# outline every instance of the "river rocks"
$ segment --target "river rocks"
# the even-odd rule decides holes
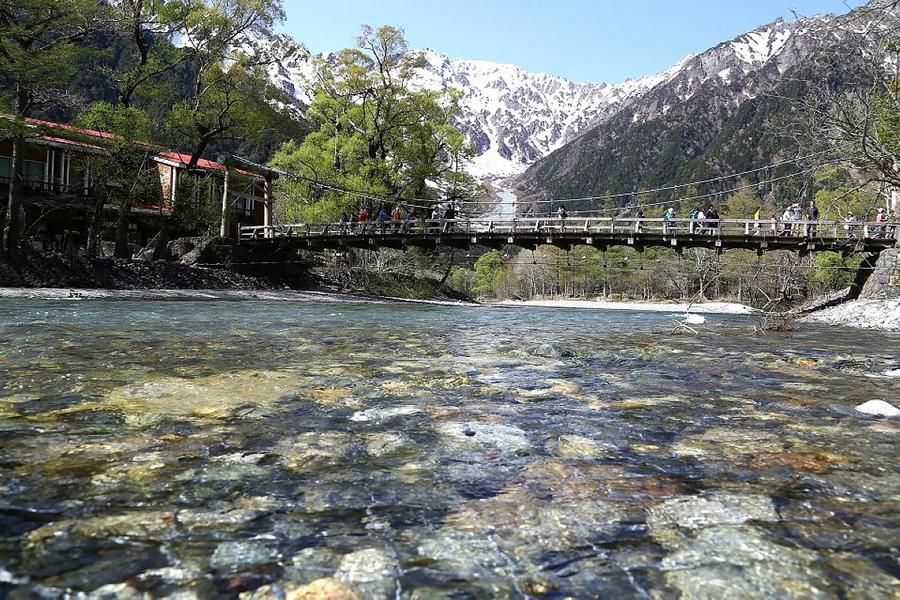
[[[307,471],[331,465],[336,465],[349,456],[355,449],[354,437],[349,433],[338,431],[329,431],[317,432],[313,431],[301,434],[295,438],[283,441],[277,446],[277,453],[283,456],[286,466],[295,471]]]
[[[247,541],[234,541],[222,542],[217,546],[210,559],[210,567],[221,572],[228,573],[239,571],[252,566],[277,561],[280,555],[275,547],[262,541],[246,540]]]
[[[676,456],[703,458],[707,456],[724,456],[733,459],[760,452],[778,452],[784,450],[784,444],[779,436],[769,431],[743,427],[739,428],[714,428],[708,429],[700,434],[682,437],[671,447]]]
[[[776,544],[762,531],[754,527],[717,525],[704,529],[677,547],[676,551],[663,558],[661,565],[670,584],[680,590],[684,598],[717,600],[721,598],[824,598],[832,598],[828,579],[817,566],[818,555],[812,551]]]
[[[356,412],[350,416],[350,421],[363,422],[370,422],[372,421],[379,422],[398,417],[421,413],[422,411],[419,407],[408,405],[401,406],[380,408],[373,408]]]
[[[557,439],[548,443],[548,447],[553,455],[563,458],[597,458],[609,454],[611,450],[604,449],[601,445],[589,438],[582,436],[570,434],[559,435]]]
[[[412,445],[412,441],[407,436],[396,432],[387,431],[385,432],[375,432],[363,436],[367,454],[374,457],[381,457],[397,453],[403,449]]]
[[[576,356],[576,354],[573,350],[557,345],[549,343],[543,343],[528,349],[528,352],[533,355],[545,358],[559,359],[564,358],[570,358]]]
[[[861,413],[876,416],[895,417],[900,415],[900,409],[899,409],[884,401],[880,400],[870,400],[855,407],[855,410]]]
[[[705,496],[690,496],[668,500],[651,508],[647,521],[651,530],[675,527],[696,528],[717,524],[741,524],[751,520],[770,521],[778,521],[779,517],[770,498],[758,495],[742,495],[725,492],[715,492]]]
[[[333,578],[321,578],[301,587],[286,590],[285,596],[285,600],[364,600],[353,589],[341,582]]]
[[[508,452],[514,452],[529,449],[531,445],[524,431],[516,427],[505,425],[475,421],[467,422],[449,422],[439,423],[434,427],[446,443],[461,450],[468,450],[483,451],[487,449],[493,449]]]
[[[339,581],[350,586],[363,598],[374,600],[386,600],[394,598],[397,594],[397,580],[400,570],[397,556],[392,552],[374,548],[370,548],[348,554],[343,557],[334,578]]]
[[[462,531],[444,530],[419,544],[417,551],[419,555],[435,561],[439,567],[453,573],[462,578],[480,579],[510,575],[514,569],[511,561],[501,550],[491,536]]]
[[[114,408],[121,411],[129,425],[140,427],[150,426],[168,420],[214,420],[239,416],[245,418],[260,418],[283,397],[293,394],[300,384],[299,380],[290,374],[273,371],[239,371],[198,378],[165,377],[119,388],[98,404],[102,408]],[[91,410],[98,405],[84,403],[76,410]]]

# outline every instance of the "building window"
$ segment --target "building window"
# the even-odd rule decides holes
[[[234,206],[235,211],[244,216],[249,217],[254,216],[255,202],[251,199],[240,195],[235,201],[233,206]]]
[[[43,186],[45,163],[37,161],[23,160],[23,184],[27,187],[39,188]],[[7,183],[10,181],[12,172],[12,159],[9,157],[0,157],[0,182]]]
[[[43,184],[45,163],[36,161],[26,160],[24,162],[23,174],[24,176],[24,185],[35,188],[42,187]]]

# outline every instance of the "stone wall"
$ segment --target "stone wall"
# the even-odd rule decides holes
[[[882,250],[876,264],[875,269],[868,279],[863,287],[860,298],[867,299],[893,299],[900,298],[900,249],[896,248]]]

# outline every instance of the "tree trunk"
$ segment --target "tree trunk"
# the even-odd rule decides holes
[[[116,236],[115,255],[116,258],[131,258],[131,253],[129,252],[128,237],[128,228],[130,220],[131,204],[131,200],[123,201],[119,208],[119,212],[117,222]]]
[[[17,83],[14,119],[14,135],[12,139],[12,159],[6,215],[3,231],[2,247],[9,250],[18,248],[20,244],[20,233],[22,225],[20,217],[24,144],[24,135],[22,130],[24,114],[28,103],[28,97],[27,90]]]
[[[87,257],[92,258],[96,257],[100,232],[102,214],[105,201],[102,195],[98,193],[95,202],[88,230],[86,248],[85,253]]]

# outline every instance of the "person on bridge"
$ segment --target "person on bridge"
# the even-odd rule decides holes
[[[568,215],[568,214],[564,205],[560,204],[557,211],[559,222],[560,232],[565,232],[565,221]]]
[[[431,216],[428,225],[428,234],[439,233],[440,221],[440,211],[438,206],[435,206],[431,212]]]
[[[720,217],[718,211],[714,206],[707,213],[707,217],[710,228],[713,235],[719,235]]]
[[[392,212],[391,217],[394,233],[399,232],[403,218],[402,208],[398,205],[397,205]]]
[[[695,218],[696,222],[694,225],[694,233],[699,234],[704,234],[705,222],[707,215],[701,208],[697,213]]]
[[[456,222],[456,211],[453,204],[450,204],[444,213],[445,227],[446,232],[453,232],[455,228]]]
[[[379,232],[383,235],[385,233],[386,223],[391,218],[383,204],[379,210],[376,220]]]
[[[791,222],[793,218],[793,214],[791,206],[787,206],[782,215],[782,227],[781,236],[790,236],[792,227]]]
[[[844,221],[844,228],[848,236],[852,236],[855,228],[854,224],[858,221],[852,212],[848,212],[846,217]]]
[[[875,237],[880,238],[884,237],[886,228],[887,218],[887,214],[884,208],[879,208],[876,216],[876,220]]]
[[[636,232],[640,234],[643,230],[643,226],[644,212],[642,209],[638,209],[636,216]]]
[[[754,214],[753,218],[754,220],[754,235],[756,236],[760,235],[761,226],[760,223],[762,207],[759,207]]]
[[[339,221],[340,225],[340,233],[345,236],[348,233],[350,221],[350,217],[346,211],[342,211]]]
[[[404,234],[409,234],[411,230],[412,226],[416,219],[415,207],[411,207],[405,216],[403,223],[403,228],[402,230]]]
[[[358,233],[363,235],[366,231],[367,225],[367,221],[369,217],[369,213],[364,205],[360,210],[357,217],[358,225]]]
[[[664,220],[664,233],[668,233],[673,226],[676,215],[674,207],[669,207],[664,214],[663,218]]]
[[[807,218],[809,222],[807,231],[809,236],[815,236],[817,231],[817,227],[816,223],[819,218],[819,210],[814,200],[811,200],[807,209]]]

